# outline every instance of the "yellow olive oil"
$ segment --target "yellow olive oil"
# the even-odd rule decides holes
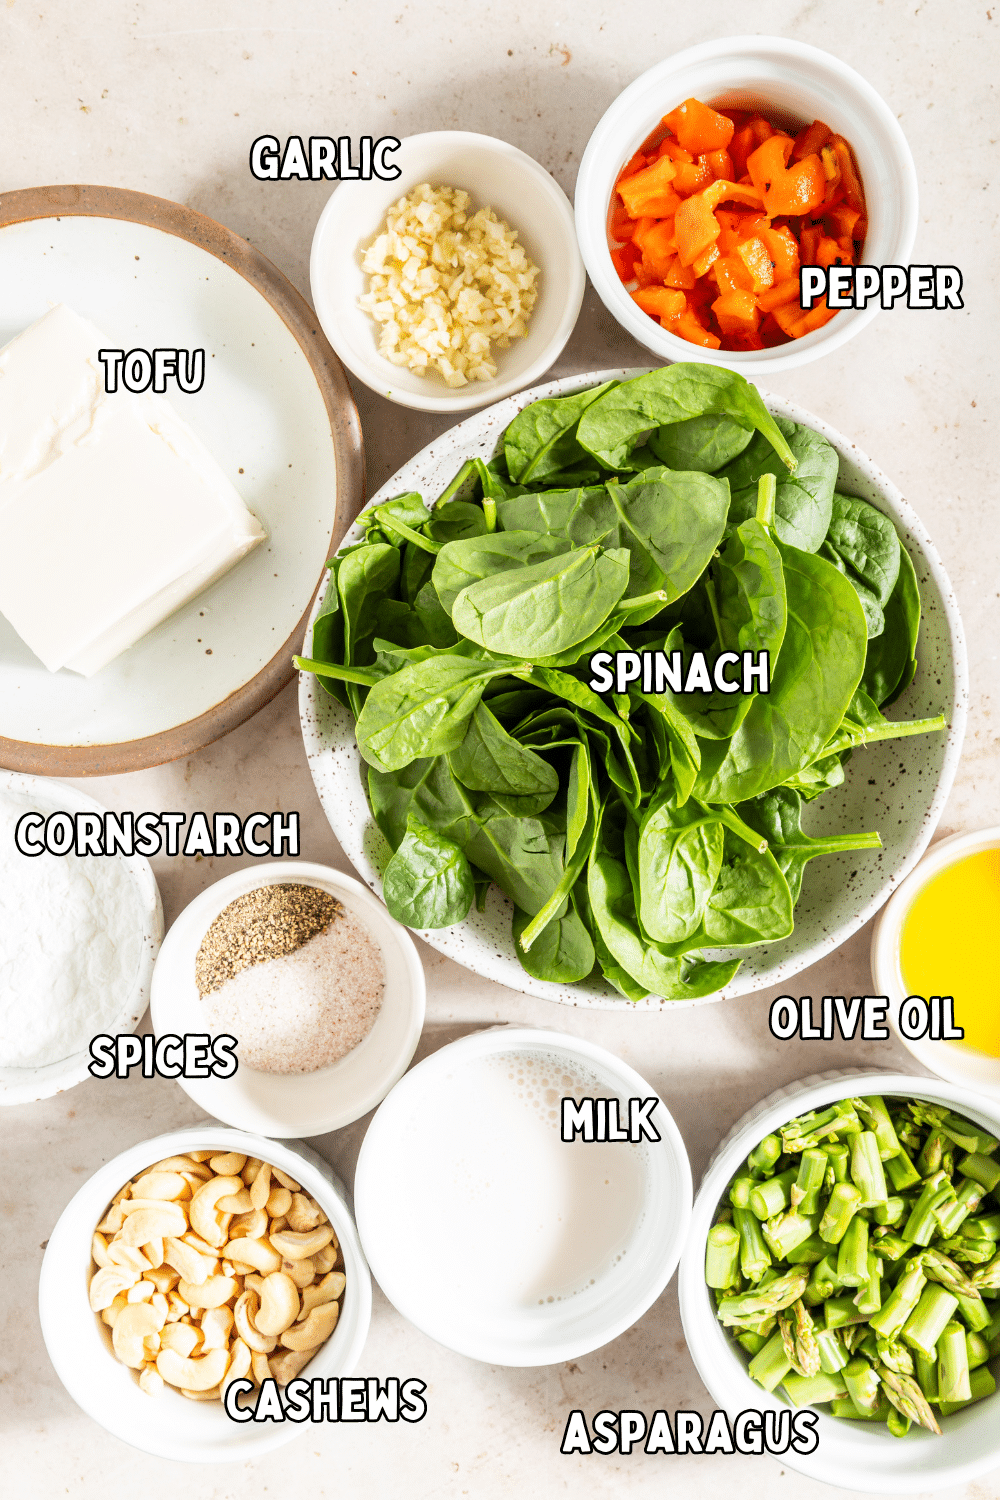
[[[900,941],[900,965],[907,994],[953,996],[955,1024],[965,1030],[965,1044],[989,1056],[1000,1057],[1000,847],[969,854],[930,879],[915,899],[903,923]]]

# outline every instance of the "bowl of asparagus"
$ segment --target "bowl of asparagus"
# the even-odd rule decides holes
[[[809,1406],[818,1413],[812,1452],[788,1448],[781,1461],[817,1479],[873,1493],[915,1493],[967,1482],[1000,1464],[1000,1400],[995,1396],[1000,1360],[1000,1112],[991,1102],[941,1081],[894,1074],[842,1072],[817,1076],[775,1092],[743,1118],[717,1149],[701,1185],[678,1281],[682,1321],[694,1362],[716,1402],[734,1416],[747,1408],[777,1414]]]

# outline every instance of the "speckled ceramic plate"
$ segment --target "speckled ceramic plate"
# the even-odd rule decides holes
[[[857,447],[812,414],[776,397],[764,396],[772,413],[809,426],[831,441],[840,456],[839,489],[869,501],[892,518],[917,570],[923,608],[917,676],[894,712],[901,718],[946,714],[948,732],[882,743],[854,753],[844,786],[810,807],[805,819],[812,835],[877,828],[885,846],[878,852],[827,856],[808,865],[793,934],[782,942],[753,949],[729,987],[708,1000],[739,995],[782,982],[842,944],[874,914],[918,861],[942,812],[958,765],[965,728],[968,687],[964,636],[953,591],[936,550],[915,513],[887,477]],[[300,683],[300,710],[309,765],[330,824],[364,881],[381,894],[381,873],[391,853],[368,807],[351,715],[320,688],[314,676],[303,674]],[[603,981],[564,985],[536,981],[520,967],[511,938],[511,903],[491,886],[485,913],[473,912],[456,927],[419,933],[435,948],[480,975],[533,995],[567,1004],[613,1008],[628,1004]],[[457,425],[414,457],[371,499],[372,506],[404,491],[417,490],[430,498],[441,492],[466,458],[491,458],[499,437],[519,410],[537,399],[579,391],[612,378],[629,379],[645,370],[610,370],[556,380],[511,397]],[[345,536],[345,545],[362,538],[357,523]],[[657,1009],[666,1002],[651,997],[639,1005]]]
[[[0,615],[0,765],[15,771],[46,775],[103,775],[135,770],[192,754],[244,722],[290,682],[313,591],[331,550],[363,500],[364,470],[359,422],[347,380],[311,309],[276,267],[240,235],[200,213],[149,195],[104,187],[61,185],[0,195],[0,347],[60,301],[95,323],[113,348],[205,348],[208,374],[198,394],[169,393],[166,398],[192,427],[267,531],[268,540],[90,679],[65,669],[51,674]]]

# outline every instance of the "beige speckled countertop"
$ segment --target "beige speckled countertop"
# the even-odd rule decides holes
[[[983,0],[761,2],[750,11],[731,0],[686,8],[583,0],[514,5],[482,0],[285,1],[93,0],[87,5],[0,0],[0,68],[4,129],[0,191],[62,181],[109,183],[185,202],[249,237],[307,294],[310,236],[330,189],[322,184],[253,182],[247,167],[248,144],[259,134],[399,134],[454,127],[504,136],[543,162],[570,193],[587,136],[617,92],[656,60],[692,43],[749,29],[792,36],[835,52],[865,75],[897,112],[916,159],[922,201],[914,261],[958,263],[965,274],[965,312],[885,314],[839,353],[775,380],[775,389],[852,436],[898,484],[934,537],[959,598],[969,644],[973,702],[964,758],[937,836],[1000,821],[997,703],[1000,548],[995,471],[997,300],[994,164],[999,15]],[[594,1498],[677,1493],[703,1500],[735,1485],[748,1500],[778,1494],[801,1500],[832,1493],[768,1458],[561,1457],[557,1447],[570,1408],[712,1408],[686,1352],[671,1286],[639,1324],[608,1347],[568,1365],[534,1370],[493,1369],[446,1352],[401,1319],[378,1292],[362,1373],[416,1373],[429,1384],[430,1415],[418,1426],[312,1427],[289,1446],[249,1466],[184,1469],[137,1454],[89,1421],[64,1392],[46,1357],[33,1305],[42,1246],[65,1202],[98,1165],[127,1145],[201,1116],[173,1082],[89,1082],[54,1100],[4,1111],[0,1124],[0,1412],[4,1474],[12,1496],[159,1500],[308,1495],[349,1500],[571,1493]],[[719,1137],[763,1093],[817,1069],[865,1062],[916,1070],[898,1043],[777,1043],[766,1030],[772,993],[664,1015],[593,1012],[551,1006],[478,979],[424,947],[429,1020],[419,1056],[472,1027],[507,1020],[559,1027],[619,1052],[660,1090],[686,1138],[696,1181]],[[349,869],[323,816],[306,768],[292,688],[241,729],[192,759],[134,775],[86,782],[87,790],[113,808],[300,809],[304,857]],[[367,449],[370,492],[448,423],[400,410],[356,385]],[[552,375],[644,361],[589,291],[578,327]],[[870,987],[867,930],[793,982],[796,993],[863,993]],[[154,860],[168,921],[234,861]],[[313,1142],[348,1180],[368,1120]],[[973,1500],[1000,1495],[1000,1471],[949,1496]]]

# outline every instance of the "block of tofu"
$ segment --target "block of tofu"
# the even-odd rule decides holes
[[[91,677],[228,570],[266,535],[212,455],[162,395],[106,394],[97,351],[111,344],[94,326],[60,304],[0,350],[0,612],[51,672],[66,668]]]

